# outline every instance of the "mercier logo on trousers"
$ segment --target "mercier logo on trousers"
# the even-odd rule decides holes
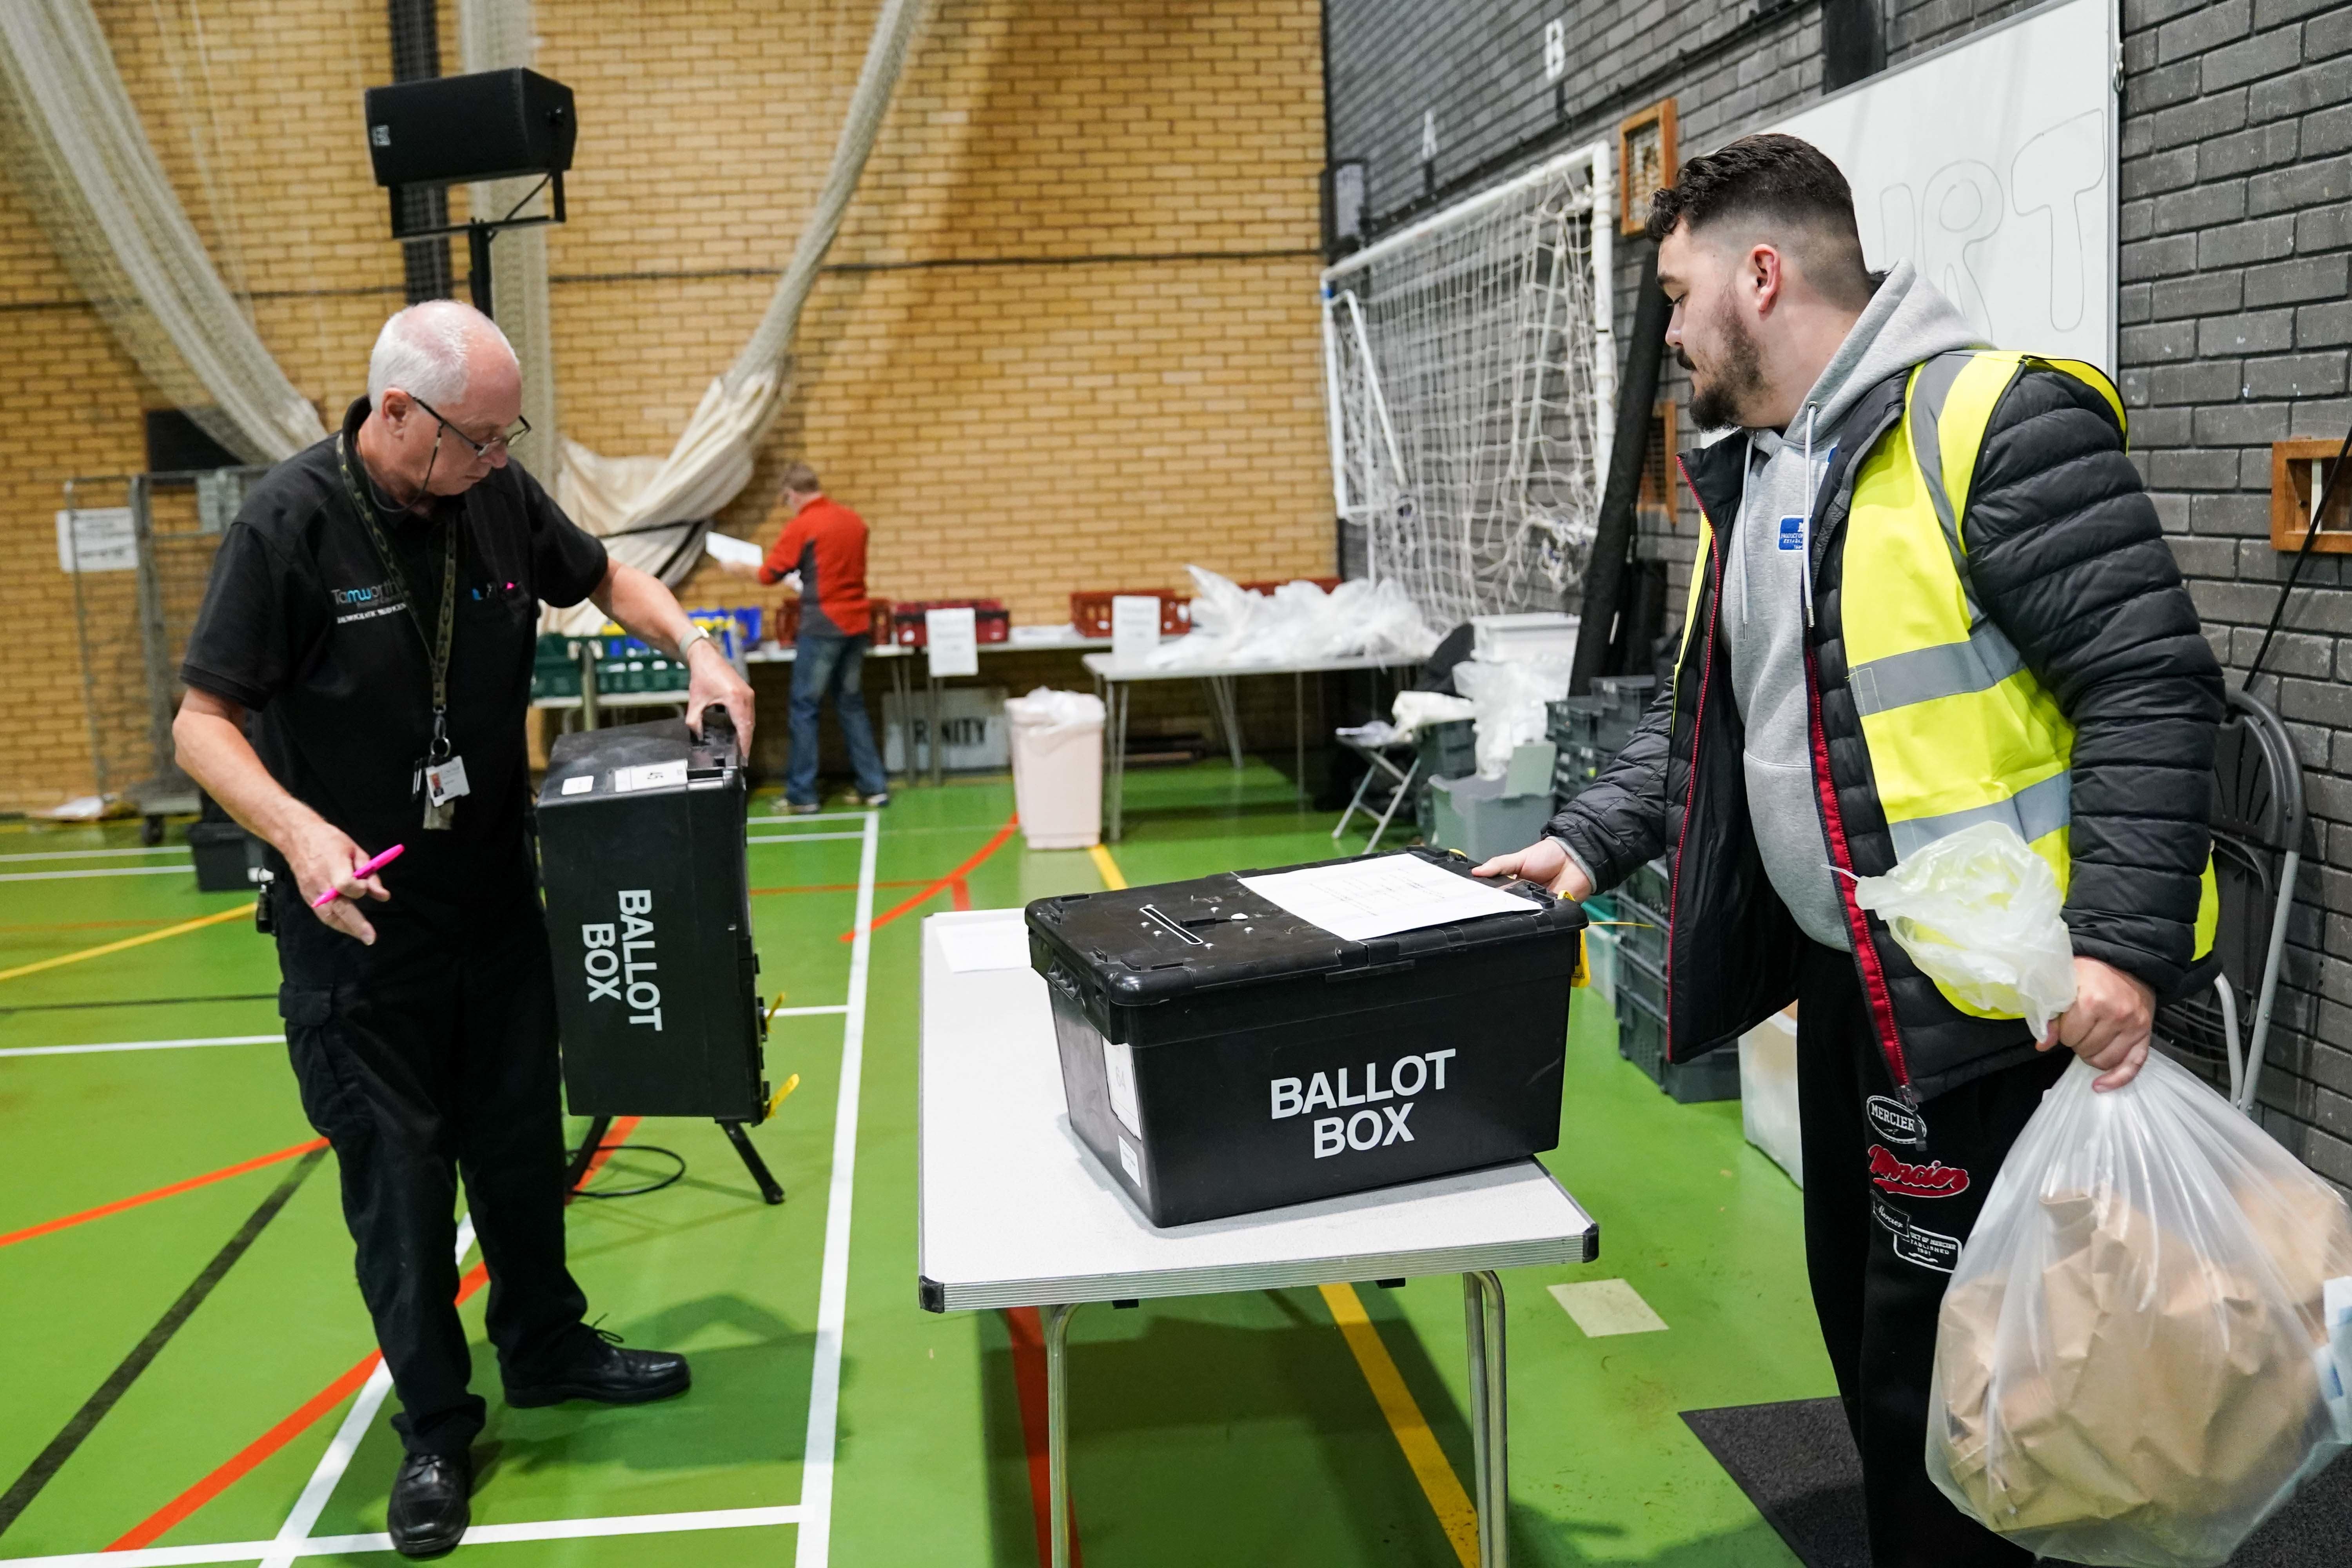
[[[1874,1130],[1887,1142],[1910,1147],[1919,1147],[1926,1143],[1927,1129],[1924,1118],[1916,1110],[1888,1096],[1872,1094],[1865,1102],[1865,1113]]]
[[[1947,1197],[1958,1195],[1968,1188],[1971,1181],[1967,1170],[1934,1162],[1922,1165],[1905,1162],[1882,1144],[1874,1144],[1869,1152],[1870,1175],[1874,1184],[1887,1192],[1924,1197]]]

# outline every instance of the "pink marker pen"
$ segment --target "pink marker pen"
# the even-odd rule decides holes
[[[364,879],[397,858],[404,851],[404,844],[395,844],[385,851],[363,862],[353,873],[354,879]],[[339,889],[331,888],[312,901],[313,910],[322,909],[339,896]]]

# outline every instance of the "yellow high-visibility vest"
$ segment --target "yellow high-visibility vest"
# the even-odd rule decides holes
[[[1899,862],[1946,836],[1985,820],[2007,823],[2052,867],[2063,893],[2070,885],[2070,763],[2075,730],[2003,633],[1984,614],[1969,582],[1963,525],[1980,447],[2001,395],[2028,363],[2073,376],[2100,393],[2123,427],[2126,413],[2113,384],[2093,365],[2010,352],[1960,352],[1937,356],[1910,373],[1903,418],[1862,460],[1853,480],[1843,560],[1842,605],[1868,609],[1842,618],[1848,674],[1881,807]],[[2202,876],[2194,943],[2200,959],[2211,950],[2220,910],[2210,857]],[[1970,1016],[2001,1017],[1962,1001],[1938,984],[1948,1001]]]

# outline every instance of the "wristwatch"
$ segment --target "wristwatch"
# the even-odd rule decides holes
[[[698,625],[692,626],[677,642],[677,658],[680,663],[685,663],[691,649],[697,643],[712,640],[712,634],[706,628]]]

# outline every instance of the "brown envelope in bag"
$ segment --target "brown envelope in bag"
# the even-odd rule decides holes
[[[1938,1368],[1948,1410],[1944,1442],[1955,1481],[1994,1528],[2011,1531],[2113,1520],[2160,1538],[2198,1534],[2201,1521],[2267,1502],[2295,1473],[2318,1393],[2311,1352],[2319,1341],[2318,1283],[2352,1258],[2352,1232],[2340,1202],[2272,1202],[2289,1194],[2242,1194],[2257,1252],[2280,1261],[2291,1294],[2310,1302],[2305,1323],[2286,1327],[2265,1307],[2272,1283],[2216,1264],[2186,1238],[2105,1190],[2042,1199],[2052,1228],[2052,1259],[2039,1281],[1970,1280],[1947,1294],[1939,1327]],[[2039,1363],[2020,1364],[2019,1344],[2038,1346]],[[2003,1310],[2016,1316],[2008,1347],[2000,1344]]]

